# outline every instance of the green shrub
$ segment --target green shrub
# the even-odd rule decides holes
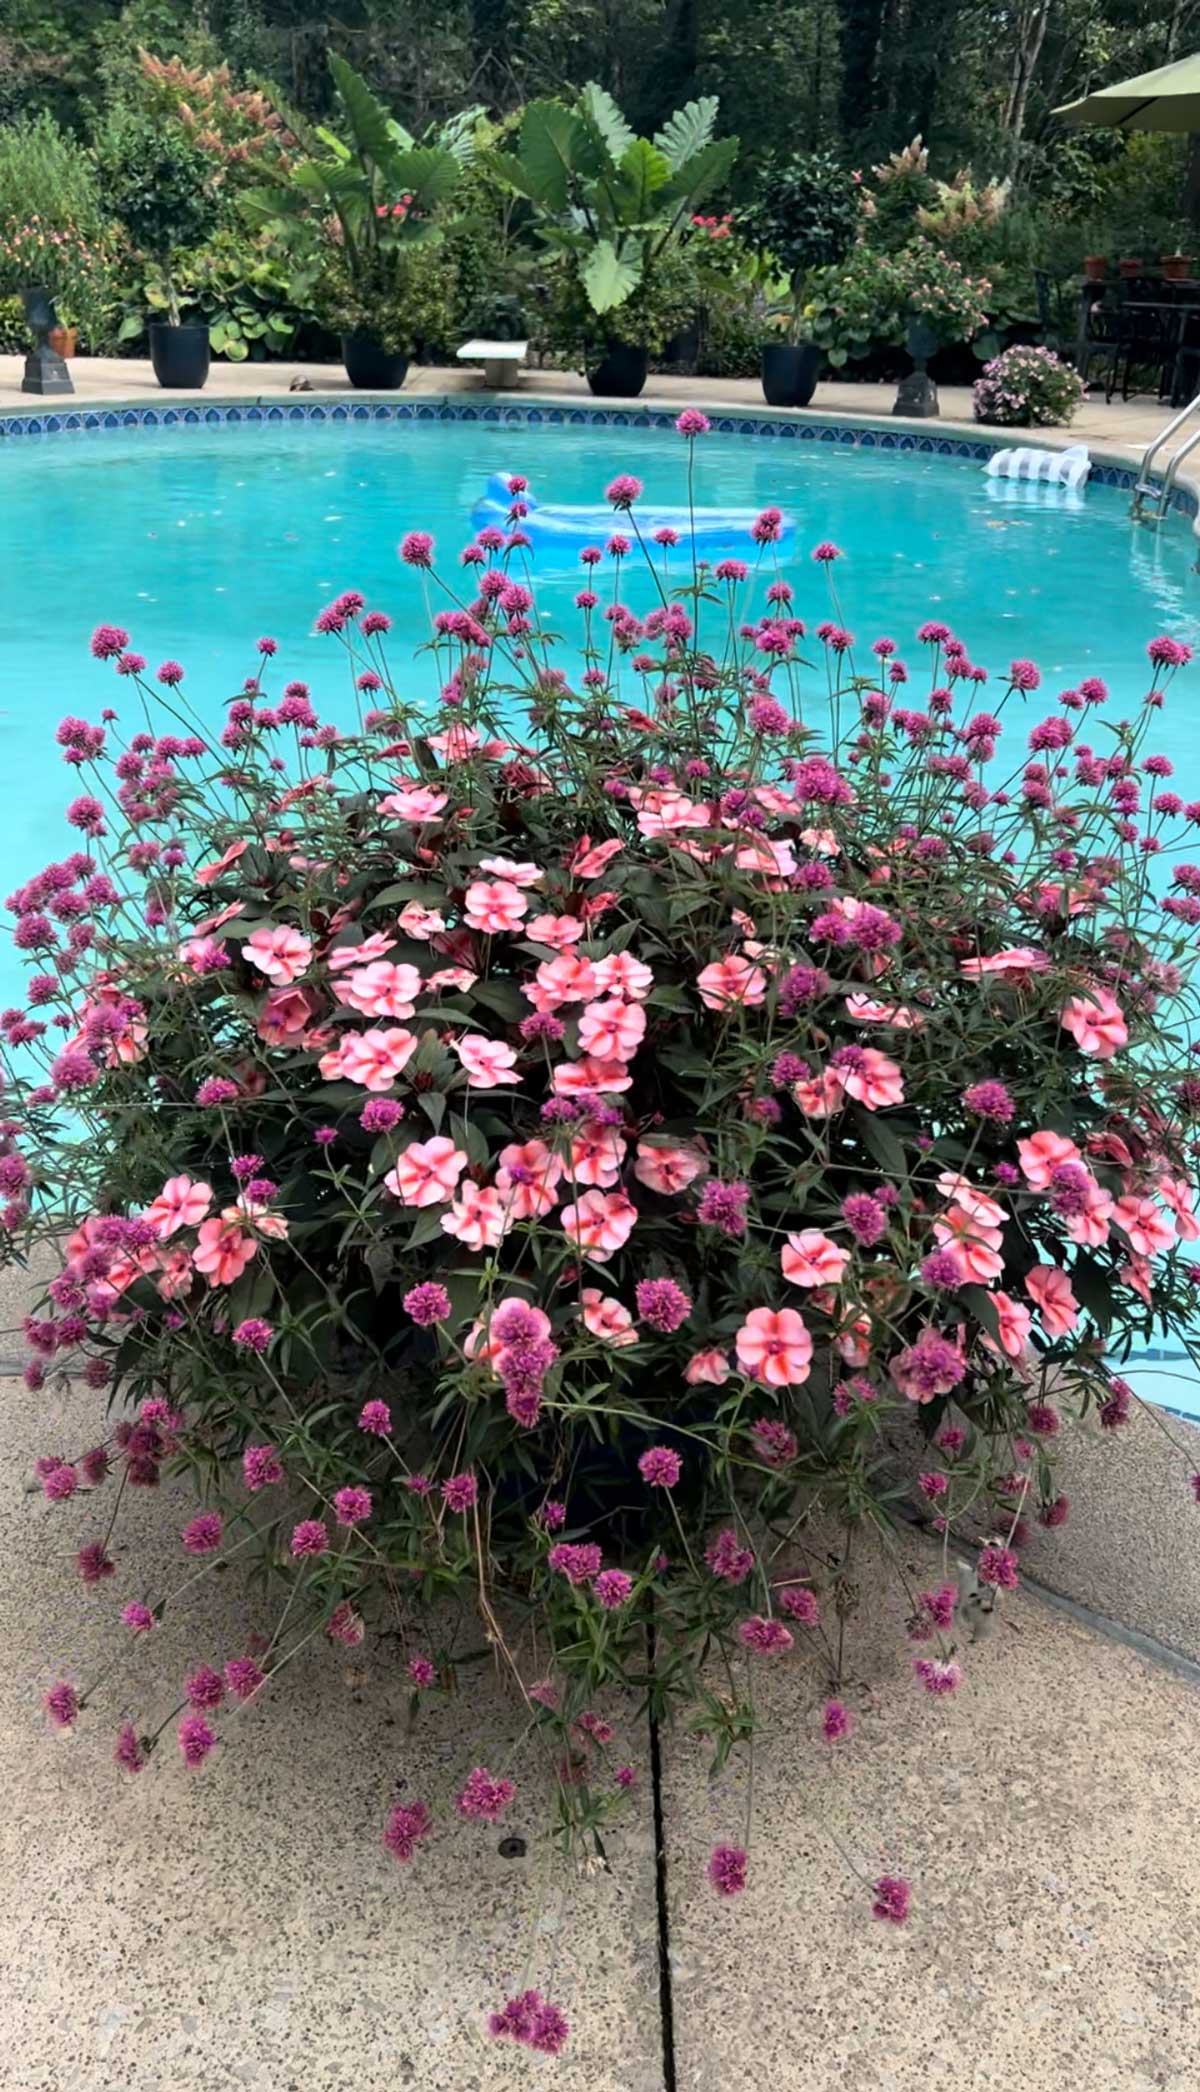
[[[109,124],[97,159],[106,192],[131,241],[161,272],[166,294],[166,305],[172,322],[178,323],[180,308],[173,280],[174,259],[180,251],[199,247],[217,228],[218,206],[209,157],[180,131],[171,132],[150,118],[124,112]]]
[[[100,186],[92,156],[78,141],[62,131],[50,116],[44,114],[0,127],[0,230],[23,223],[34,215],[49,227],[60,228],[73,227],[84,233],[98,232],[105,222]]]
[[[1015,345],[988,363],[972,392],[976,420],[1002,426],[1046,426],[1068,423],[1084,397],[1085,387],[1076,372],[1044,346]]]

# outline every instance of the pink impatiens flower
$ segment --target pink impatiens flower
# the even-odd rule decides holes
[[[673,1195],[686,1188],[707,1166],[706,1158],[693,1146],[683,1143],[664,1143],[643,1141],[638,1143],[634,1174],[638,1181],[662,1195]]]
[[[1026,1276],[1025,1287],[1037,1307],[1045,1333],[1052,1338],[1068,1334],[1078,1323],[1078,1304],[1066,1272],[1056,1265],[1038,1263]]]
[[[390,1089],[416,1050],[419,1042],[415,1034],[402,1027],[385,1027],[347,1035],[336,1052],[322,1057],[320,1067],[323,1075],[338,1075],[375,1093]]]
[[[849,1253],[839,1247],[819,1229],[809,1229],[789,1234],[781,1255],[783,1276],[794,1284],[808,1288],[839,1284],[850,1258]]]
[[[246,1231],[245,1216],[236,1206],[224,1209],[221,1215],[204,1221],[199,1228],[198,1241],[193,1260],[196,1269],[204,1275],[211,1286],[228,1286],[233,1284],[256,1254],[257,1244],[254,1235]]]
[[[495,1248],[501,1241],[511,1218],[500,1193],[492,1187],[482,1188],[469,1179],[463,1185],[449,1212],[442,1216],[441,1225],[446,1232],[453,1235],[469,1249]]]
[[[478,1033],[467,1033],[452,1041],[452,1048],[467,1073],[469,1089],[488,1090],[519,1080],[515,1073],[516,1054],[513,1049],[501,1041],[493,1041]]]
[[[515,930],[528,912],[528,899],[522,889],[508,880],[501,880],[477,881],[467,887],[465,897],[465,921],[470,928],[490,934]]]
[[[572,1243],[595,1262],[605,1262],[627,1241],[637,1221],[637,1209],[623,1193],[589,1190],[575,1203],[564,1208],[561,1217],[563,1231]]]
[[[1115,1202],[1112,1218],[1127,1236],[1135,1253],[1140,1256],[1150,1257],[1170,1247],[1175,1239],[1175,1225],[1150,1199],[1130,1193]]]
[[[243,957],[276,984],[286,986],[298,979],[307,970],[312,954],[312,942],[293,926],[278,925],[259,928],[252,932],[242,950]]]
[[[1093,985],[1082,995],[1071,998],[1063,1009],[1060,1020],[1063,1027],[1069,1031],[1083,1053],[1102,1059],[1110,1059],[1128,1042],[1128,1029],[1119,1005],[1109,990]]]
[[[1027,1344],[1032,1326],[1032,1314],[1023,1304],[1004,1291],[997,1290],[991,1295],[999,1327],[998,1342],[1000,1350],[1009,1357],[1020,1358]],[[992,1349],[996,1349],[996,1341],[985,1333],[982,1341]]]
[[[763,1002],[766,992],[767,978],[762,969],[742,956],[735,954],[722,960],[712,962],[701,971],[697,978],[697,987],[704,1006],[712,1010],[721,1010],[736,1004],[753,1006]]]
[[[558,1199],[557,1187],[564,1173],[564,1160],[541,1140],[532,1139],[524,1143],[509,1143],[499,1151],[495,1183],[511,1221],[528,1220],[540,1217],[553,1209]]]
[[[604,1295],[598,1288],[583,1288],[581,1295],[581,1318],[588,1332],[602,1342],[614,1348],[622,1348],[639,1343],[639,1338],[630,1311],[614,1297]]]
[[[411,1143],[384,1178],[384,1185],[407,1206],[424,1207],[449,1201],[453,1197],[468,1160],[466,1152],[456,1148],[452,1140],[444,1136],[435,1136],[428,1141]]]
[[[198,1227],[208,1214],[213,1194],[211,1185],[182,1174],[168,1179],[160,1192],[148,1208],[145,1215],[160,1240],[169,1239],[180,1227]]]
[[[684,1369],[684,1380],[691,1385],[724,1385],[728,1380],[732,1371],[728,1355],[717,1347],[709,1347],[694,1353]]]
[[[630,1061],[642,1043],[646,1028],[646,1012],[640,1004],[611,999],[587,1004],[579,1018],[579,1043],[586,1053],[604,1060]]]
[[[1036,1189],[1045,1189],[1049,1186],[1053,1172],[1061,1164],[1079,1162],[1080,1150],[1071,1139],[1048,1130],[1041,1130],[1029,1138],[1019,1140],[1017,1144],[1022,1173],[1030,1186]]]
[[[374,1017],[410,1018],[414,1014],[415,1002],[424,985],[417,969],[410,964],[395,964],[385,959],[374,959],[370,963],[347,969],[334,984],[334,994],[339,1002],[363,1015]]]
[[[775,1310],[761,1307],[751,1310],[736,1337],[736,1351],[740,1365],[750,1377],[772,1386],[798,1385],[807,1380],[813,1348],[811,1336],[799,1313],[792,1309]]]

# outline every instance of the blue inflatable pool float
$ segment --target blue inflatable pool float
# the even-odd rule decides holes
[[[507,531],[514,497],[528,509],[521,525],[535,549],[574,555],[586,544],[602,545],[614,532],[631,535],[628,519],[608,504],[541,504],[528,487],[516,498],[509,492],[508,475],[499,471],[489,476],[486,493],[472,511],[472,526],[476,533],[489,526]],[[761,510],[751,507],[695,507],[658,505],[639,502],[636,513],[641,538],[650,541],[655,531],[667,526],[678,532],[681,545],[692,539],[697,559],[713,559],[729,555],[749,558],[755,549],[749,532]],[[794,520],[785,514],[781,520],[779,544],[787,544],[794,536]]]

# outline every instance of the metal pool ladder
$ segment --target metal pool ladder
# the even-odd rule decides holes
[[[1151,478],[1150,468],[1154,457],[1168,441],[1200,408],[1200,393],[1171,419],[1144,453],[1138,480],[1135,486],[1131,512],[1135,519],[1147,518],[1158,523],[1167,511],[1178,470],[1184,460],[1200,443],[1200,426],[1196,427],[1177,444],[1170,454],[1165,471],[1157,482]]]

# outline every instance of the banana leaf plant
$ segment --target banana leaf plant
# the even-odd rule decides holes
[[[702,202],[726,182],[739,150],[736,137],[714,137],[719,104],[714,95],[686,104],[651,139],[637,136],[608,92],[592,81],[571,104],[557,99],[532,102],[524,111],[515,152],[485,151],[480,159],[503,183],[532,204],[537,230],[547,246],[569,256],[589,310],[602,322],[637,294],[652,291],[655,268]]]
[[[374,96],[361,77],[338,55],[330,54],[329,63],[344,124],[345,137],[324,126],[311,126],[293,110],[281,111],[302,149],[285,177],[243,192],[242,206],[252,225],[268,225],[285,241],[297,232],[319,242],[332,237],[342,271],[355,298],[364,303],[387,293],[399,283],[405,250],[439,237],[445,209],[474,150],[474,111],[465,112],[431,142],[417,143]]]

